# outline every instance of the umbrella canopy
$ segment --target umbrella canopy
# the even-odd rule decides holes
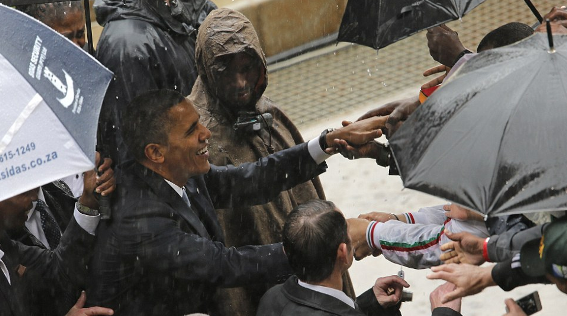
[[[419,107],[390,140],[391,147],[405,186],[444,198],[488,215],[498,215],[567,209],[567,71],[567,36],[554,36],[555,52],[549,52],[547,34],[538,33],[527,39],[510,46],[484,52],[474,57],[462,66],[450,81],[442,86]]]
[[[382,48],[416,33],[422,30],[460,18],[486,0],[357,0],[349,0],[339,30],[338,41],[351,42],[375,48]]]
[[[0,201],[60,178],[94,168],[96,131],[100,108],[106,89],[112,77],[112,73],[107,70],[94,59],[67,39],[36,20],[16,10],[0,5],[0,80],[0,185]]]

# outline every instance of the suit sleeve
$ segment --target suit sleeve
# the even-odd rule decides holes
[[[43,282],[48,281],[53,281],[63,285],[69,283],[82,288],[84,287],[87,270],[87,265],[92,254],[92,249],[94,245],[95,236],[89,234],[80,227],[73,218],[65,231],[58,247],[53,251],[48,250],[33,246],[27,246],[18,242],[16,244],[20,256],[19,263],[26,267],[26,272],[31,278],[35,277]]]
[[[282,191],[290,189],[296,185],[312,179],[325,171],[328,166],[324,163],[317,165],[309,153],[306,142],[259,159],[257,162],[243,164],[237,167],[232,165],[224,166],[212,166],[205,179],[213,203],[216,208],[230,208],[236,206],[243,206],[264,204],[272,200]],[[224,194],[231,191],[231,194]]]
[[[148,212],[143,215],[135,216],[125,219],[121,228],[122,239],[128,243],[121,254],[139,259],[143,266],[155,269],[156,274],[168,273],[180,281],[201,283],[229,287],[262,282],[280,283],[286,280],[292,273],[280,243],[261,246],[225,247],[223,243],[182,231],[178,225],[185,220],[179,220],[178,215],[171,213],[159,202],[143,201],[145,210],[155,209],[153,214]],[[129,249],[134,251],[128,254]]]

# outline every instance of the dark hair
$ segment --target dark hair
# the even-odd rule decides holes
[[[338,248],[341,243],[351,244],[348,236],[346,220],[331,201],[317,200],[312,200],[295,208],[288,216],[283,231],[283,245],[290,264],[298,278],[305,282],[319,282],[330,276],[334,268]]]
[[[48,25],[65,19],[67,13],[75,11],[83,12],[83,6],[82,1],[63,1],[59,2],[47,3],[39,4],[17,5],[15,8],[23,12]]]
[[[481,52],[489,49],[496,48],[512,44],[521,40],[528,37],[534,33],[534,30],[528,25],[523,23],[517,22],[512,22],[501,26],[490,32],[482,39],[477,48],[477,52]]]
[[[122,121],[123,122],[122,131],[123,138],[129,151],[137,161],[141,161],[145,160],[145,149],[146,145],[153,143],[165,145],[168,143],[168,134],[170,126],[170,119],[168,115],[169,109],[187,99],[177,91],[164,89],[162,90],[152,90],[136,97],[127,107],[123,114]]]

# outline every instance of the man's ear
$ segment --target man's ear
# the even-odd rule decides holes
[[[337,249],[337,260],[339,260],[341,262],[348,262],[348,254],[349,256],[348,246],[345,244],[347,243],[341,243]]]
[[[150,161],[154,163],[160,164],[164,162],[164,154],[166,150],[164,146],[163,146],[159,144],[151,143],[147,145],[146,144],[145,150],[144,150],[146,158]]]

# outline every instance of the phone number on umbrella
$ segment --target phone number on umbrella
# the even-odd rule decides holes
[[[25,145],[21,146],[20,146],[14,150],[10,150],[0,155],[0,163],[6,161],[10,160],[21,155],[23,155],[32,151],[36,149],[36,146],[34,142],[31,142]]]
[[[39,157],[30,161],[28,164],[14,165],[7,167],[0,171],[0,180],[3,180],[30,170],[55,160],[58,158],[57,152],[55,151],[45,155],[44,157]]]

